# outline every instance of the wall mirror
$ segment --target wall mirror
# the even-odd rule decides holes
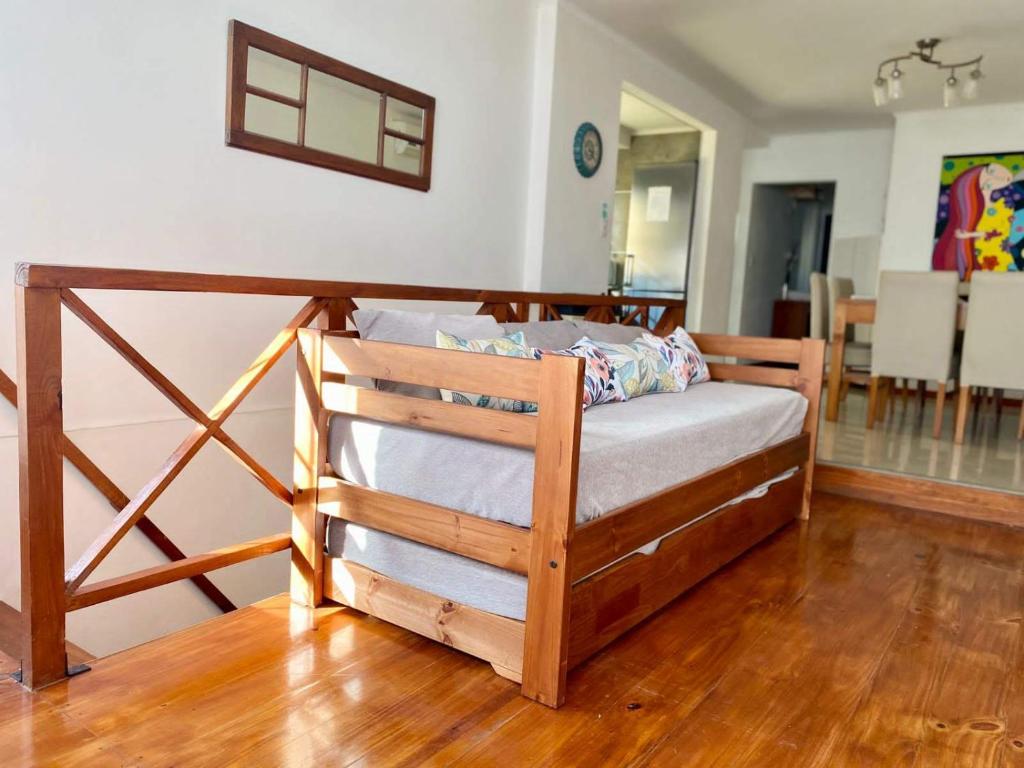
[[[230,22],[226,141],[229,145],[426,191],[430,188],[431,162],[435,100],[430,96],[356,68],[235,20]]]

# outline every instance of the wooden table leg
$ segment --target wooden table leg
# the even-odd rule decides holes
[[[878,406],[880,377],[876,376],[872,376],[870,380],[868,398],[866,422],[866,428],[869,430],[873,429],[876,416],[876,411]]]
[[[837,301],[835,311],[834,328],[833,328],[830,366],[828,378],[826,420],[837,421],[840,401],[840,389],[842,381],[846,334],[846,306],[842,303]]]

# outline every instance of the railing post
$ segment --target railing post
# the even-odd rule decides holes
[[[583,359],[546,355],[541,360],[541,369],[531,528],[522,682],[522,695],[552,707],[559,707],[564,701],[568,659],[569,624],[571,600],[571,565],[569,555],[575,524],[580,437],[581,432]]]
[[[16,291],[19,475],[21,586],[21,607],[23,622],[22,683],[32,689],[37,689],[66,677],[63,500],[62,438],[63,434],[61,385],[62,377],[60,299],[59,289],[28,288],[17,284]]]

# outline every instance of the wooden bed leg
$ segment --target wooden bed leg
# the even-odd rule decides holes
[[[571,589],[570,552],[575,520],[582,407],[582,359],[549,355],[542,357],[533,497],[522,681],[522,695],[557,709],[564,701],[567,670]]]
[[[317,486],[326,464],[327,414],[321,406],[322,336],[316,331],[299,329],[297,340],[297,364],[296,385],[291,564],[291,597],[295,603],[311,607],[319,606],[323,602],[324,582],[324,555],[326,519],[317,512]],[[322,330],[345,330],[347,319],[357,307],[351,299],[337,298],[328,301],[317,320],[317,327]]]
[[[805,481],[799,518],[804,520],[809,519],[815,461],[820,418],[820,405],[824,374],[825,344],[823,340],[815,340],[804,338],[802,342],[798,374],[799,381],[797,389],[808,401],[807,410],[804,423],[804,429],[810,435],[809,456],[805,466]]]

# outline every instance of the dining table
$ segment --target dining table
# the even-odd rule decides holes
[[[845,348],[848,325],[859,324],[872,325],[875,321],[876,299],[865,297],[838,298],[835,305],[827,386],[826,420],[835,422],[838,418]],[[966,326],[968,302],[960,298],[957,309],[957,329],[963,331]]]

